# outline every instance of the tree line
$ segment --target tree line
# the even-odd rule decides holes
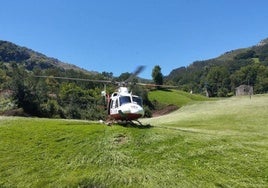
[[[24,114],[41,117],[53,117],[79,119],[106,119],[106,103],[103,96],[100,95],[105,86],[106,92],[110,94],[116,90],[116,86],[112,85],[106,85],[96,82],[87,82],[68,80],[62,80],[53,78],[53,76],[61,77],[78,78],[94,80],[106,80],[123,81],[130,77],[130,72],[123,73],[118,77],[114,77],[112,72],[105,72],[99,73],[86,71],[71,65],[63,63],[54,58],[50,58],[44,55],[24,47],[18,46],[10,42],[0,40],[0,114],[10,110],[22,109]],[[148,98],[147,89],[133,85],[130,90],[135,94],[140,95],[143,99],[147,116],[151,115],[150,109],[153,108]],[[2,91],[10,91],[12,94],[9,99],[3,99],[1,96]],[[52,76],[47,78],[41,78],[35,77],[36,75],[43,76]],[[6,101],[13,104],[11,105],[6,105]],[[9,110],[5,106],[10,106]]]
[[[63,80],[52,77],[55,76],[70,78],[78,78],[94,80],[104,80],[125,81],[132,73],[123,73],[117,78],[113,77],[112,73],[105,72],[101,73],[89,74],[75,70],[66,70],[56,67],[50,68],[43,70],[38,67],[30,71],[20,64],[13,62],[7,64],[7,63],[0,62],[1,71],[0,74],[0,91],[7,90],[12,91],[12,102],[14,103],[15,109],[23,109],[23,112],[31,116],[54,118],[83,119],[93,120],[100,119],[106,119],[107,113],[107,102],[101,94],[104,88],[109,95],[116,90],[117,86],[112,84],[105,85],[97,82],[92,82],[69,80]],[[133,93],[142,97],[146,116],[151,117],[151,111],[154,107],[148,98],[148,89],[134,84],[130,86],[130,89]],[[35,76],[49,76],[45,78]]]
[[[114,77],[112,72],[93,73],[74,68],[64,68],[63,64],[54,58],[48,58],[44,55],[38,53],[23,47],[20,47],[8,42],[0,41],[0,91],[9,90],[12,94],[12,102],[16,108],[22,109],[27,114],[42,117],[53,117],[79,119],[105,119],[106,115],[104,97],[101,96],[101,91],[104,90],[104,85],[96,82],[86,82],[56,79],[52,77],[46,78],[37,78],[36,75],[82,78],[87,79],[123,81],[130,77],[131,73],[123,73],[118,77]],[[174,70],[165,78],[161,72],[161,68],[158,64],[152,69],[152,79],[156,85],[160,85],[165,84],[178,86],[179,89],[186,91],[203,94],[207,93],[212,97],[224,97],[234,95],[235,88],[242,84],[251,85],[254,87],[254,93],[264,93],[268,92],[268,43],[261,46],[255,46],[251,48],[236,50],[227,53],[217,58],[204,61],[197,61],[186,67],[182,67]],[[132,85],[130,89],[136,94],[142,97],[143,99],[146,116],[150,116],[154,106],[148,99],[148,89],[137,85]],[[116,86],[110,85],[105,85],[107,93],[112,93],[116,88]],[[0,99],[0,108],[1,106],[1,97]],[[134,79],[134,82],[138,81]]]

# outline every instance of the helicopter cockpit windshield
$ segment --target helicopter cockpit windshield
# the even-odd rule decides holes
[[[126,104],[130,103],[139,104],[137,105],[142,106],[142,99],[140,97],[136,96],[120,96],[119,99],[120,106]]]
[[[139,104],[137,105],[142,106],[142,99],[141,98],[137,96],[133,96],[132,98],[133,102],[134,103]]]
[[[122,105],[127,103],[131,103],[131,99],[130,96],[121,96],[119,97],[120,105]]]

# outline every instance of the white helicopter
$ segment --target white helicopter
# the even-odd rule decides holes
[[[128,88],[124,86],[120,86],[117,91],[111,94],[110,96],[105,93],[105,92],[106,91],[102,92],[103,97],[105,95],[108,102],[107,108],[108,112],[108,115],[110,120],[123,121],[131,121],[136,120],[136,121],[140,118],[144,116],[144,111],[143,106],[142,99],[140,96],[134,95],[128,91]]]
[[[108,120],[111,121],[118,121],[129,122],[136,121],[140,123],[138,120],[139,118],[143,117],[145,112],[143,106],[142,98],[137,95],[133,95],[131,91],[130,93],[127,86],[133,84],[131,81],[136,76],[145,68],[144,66],[140,66],[135,70],[137,71],[133,72],[129,78],[123,82],[117,82],[106,80],[96,80],[76,78],[62,77],[41,76],[37,76],[35,77],[44,78],[49,78],[69,80],[83,81],[96,82],[107,84],[116,84],[118,85],[118,89],[110,95],[106,93],[106,89],[100,94],[104,97],[105,97],[105,101],[107,102],[107,106]],[[157,87],[155,86],[166,87],[176,87],[174,86],[161,85],[151,84],[140,83],[136,83],[134,84],[145,86],[152,86]],[[105,87],[106,88],[106,84]]]
[[[133,83],[130,83],[131,80],[141,72],[144,68],[144,66],[139,66],[132,74],[128,79],[123,82],[119,82],[117,83],[119,87],[118,87],[117,91],[116,91],[109,96],[103,90],[102,95],[106,95],[106,99],[108,103],[107,108],[109,119],[117,121],[125,121],[129,122],[134,121],[132,120],[138,121],[138,119],[144,116],[144,112],[142,99],[140,96],[134,95],[128,90],[127,86]]]

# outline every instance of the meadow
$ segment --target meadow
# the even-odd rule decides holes
[[[149,96],[150,101],[157,101],[164,105],[171,105],[169,104],[175,105],[179,107],[185,106],[185,105],[198,102],[199,101],[206,101],[209,99],[206,97],[201,95],[191,94],[190,93],[178,90],[155,90],[148,93],[148,98]]]
[[[108,126],[97,122],[33,118],[7,117],[0,117],[0,187],[268,187],[268,95],[256,95],[251,97],[235,97],[217,100],[193,102],[168,115],[159,117],[141,120],[143,124],[148,126],[122,126],[118,125]]]

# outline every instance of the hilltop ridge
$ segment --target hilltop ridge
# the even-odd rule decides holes
[[[41,53],[35,51],[26,47],[23,47],[15,44],[11,42],[7,41],[0,40],[0,62],[9,63],[10,63],[14,62],[21,65],[26,69],[31,71],[35,68],[38,68],[42,70],[55,67],[65,70],[73,70],[80,71],[86,73],[95,73],[92,71],[88,71],[77,66],[73,64],[63,62],[55,58],[51,57],[49,57]]]
[[[256,45],[259,46],[263,46],[267,44],[268,44],[268,38],[262,40]]]

